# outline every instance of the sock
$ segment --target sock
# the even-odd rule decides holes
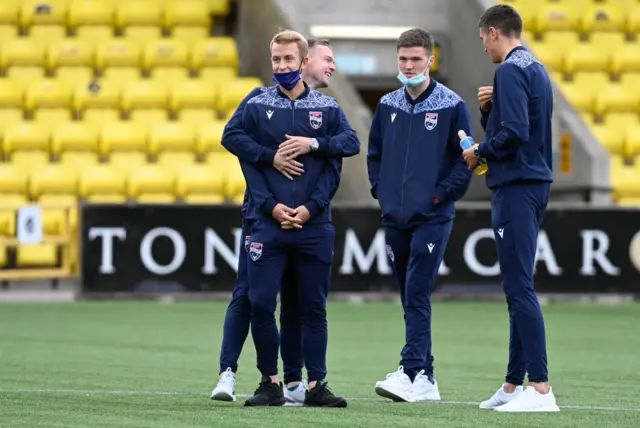
[[[291,392],[296,391],[294,390],[298,389],[301,384],[296,384],[296,385],[291,387],[287,387],[287,389]]]

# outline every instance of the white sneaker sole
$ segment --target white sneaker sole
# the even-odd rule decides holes
[[[502,409],[499,407],[494,408],[494,411],[508,413],[506,412],[516,413],[521,412],[519,413],[530,412],[559,412],[560,410],[558,406],[556,405],[552,405],[554,406],[546,406],[528,409]]]
[[[440,401],[441,399],[439,393],[437,394],[429,394],[423,397],[417,398],[415,398],[411,401],[417,402],[436,401]]]
[[[235,395],[229,393],[224,391],[220,391],[216,393],[213,393],[212,391],[211,400],[229,402],[233,402],[237,401]]]
[[[398,391],[394,391],[389,388],[384,386],[376,385],[375,391],[379,396],[393,400],[395,402],[411,402],[412,400],[409,394],[403,393]]]
[[[287,407],[300,407],[304,406],[304,404],[299,402],[287,401],[286,400],[284,406]]]

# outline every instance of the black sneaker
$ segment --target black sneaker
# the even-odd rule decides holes
[[[273,383],[268,377],[266,378],[263,377],[258,387],[255,391],[253,396],[245,401],[245,406],[282,406],[285,404],[285,400],[283,390],[282,383],[278,384]]]
[[[342,408],[347,407],[347,402],[344,398],[335,396],[328,387],[327,382],[322,381],[318,381],[315,387],[306,391],[304,405],[312,407],[331,407]]]

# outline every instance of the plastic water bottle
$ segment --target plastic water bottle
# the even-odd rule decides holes
[[[472,136],[468,136],[464,130],[459,130],[458,135],[460,139],[460,145],[462,150],[466,150],[470,148],[475,144],[474,140]],[[488,170],[488,166],[485,159],[480,158],[479,163],[474,170],[476,175],[481,175],[485,174]]]

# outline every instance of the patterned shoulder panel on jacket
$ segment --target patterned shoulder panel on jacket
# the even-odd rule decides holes
[[[461,100],[460,96],[442,84],[438,83],[427,99],[415,105],[413,112],[414,114],[429,111],[441,110],[456,106]],[[380,103],[399,109],[411,114],[411,105],[407,100],[404,93],[404,89],[401,88],[382,97]]]
[[[248,104],[258,104],[276,108],[289,109],[293,108],[290,100],[282,97],[278,94],[277,87],[266,88],[266,89],[263,93],[255,97],[248,101]],[[296,108],[305,109],[329,107],[339,108],[337,101],[333,98],[312,89],[306,97],[295,102]]]
[[[503,64],[513,64],[523,69],[529,66],[534,63],[540,63],[529,51],[523,50],[516,50]]]

